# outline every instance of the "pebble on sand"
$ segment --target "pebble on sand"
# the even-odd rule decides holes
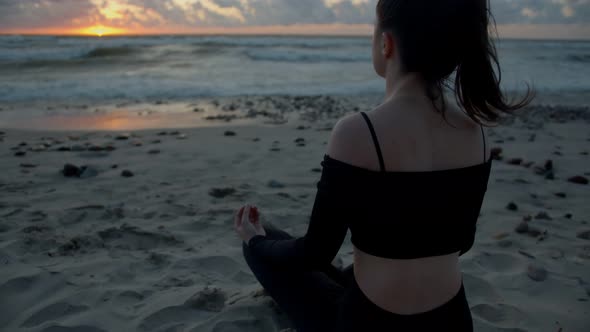
[[[544,169],[547,171],[552,171],[554,168],[553,161],[551,160],[547,160],[544,165]]]
[[[513,158],[509,160],[508,159],[507,164],[512,165],[513,165],[517,166],[522,164],[523,163],[523,159],[521,158]]]
[[[224,198],[227,196],[234,194],[237,191],[233,188],[213,188],[209,191],[209,195],[216,198]]]
[[[121,172],[121,176],[124,177],[129,178],[134,176],[134,173],[129,170],[124,170]]]
[[[527,233],[529,229],[528,222],[522,221],[515,229],[515,231],[519,234],[523,234]]]
[[[589,183],[589,179],[583,176],[575,176],[568,179],[568,181],[572,183],[584,185],[588,185]]]
[[[74,165],[70,164],[65,164],[62,170],[62,174],[66,177],[79,177],[81,173],[81,172],[80,168]]]
[[[220,312],[224,309],[227,298],[226,294],[222,290],[218,288],[205,288],[194,295],[186,301],[185,301],[184,305],[195,309],[213,312]]]
[[[270,180],[267,185],[268,187],[277,189],[284,188],[285,186],[285,185],[275,180]]]
[[[546,269],[541,266],[534,264],[530,264],[527,269],[527,273],[528,277],[534,281],[541,282],[547,279],[548,275],[548,273]]]
[[[502,156],[503,149],[499,147],[495,147],[491,149],[491,156],[493,160],[502,160]]]
[[[127,133],[123,133],[125,134],[120,134],[115,137],[116,140],[129,140],[131,136],[131,134]]]
[[[21,162],[20,167],[25,168],[35,168],[39,165],[35,164],[27,163],[22,163]]]
[[[516,203],[512,202],[511,202],[507,205],[506,209],[510,211],[517,211],[518,209],[518,207]]]
[[[89,166],[84,166],[80,168],[80,172],[79,177],[83,179],[85,179],[98,176],[99,172],[96,168]]]
[[[535,217],[535,219],[540,220],[552,220],[548,213],[543,211],[544,212],[539,212]]]
[[[585,230],[578,232],[576,236],[577,236],[577,238],[586,240],[590,240],[590,230]]]

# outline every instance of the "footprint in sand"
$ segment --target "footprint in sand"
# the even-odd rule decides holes
[[[481,253],[473,257],[473,259],[479,266],[488,271],[493,271],[497,273],[515,273],[521,270],[524,263],[518,256],[512,254],[498,253],[481,252]]]
[[[78,306],[63,302],[52,304],[40,310],[35,313],[24,322],[21,326],[24,327],[32,327],[37,326],[45,322],[59,319],[86,311],[90,308],[86,306]]]
[[[527,315],[515,306],[504,304],[491,304],[484,303],[473,306],[471,309],[473,315],[485,321],[493,324],[496,326],[505,327],[507,328],[517,324],[521,324],[522,322],[527,320]]]
[[[253,319],[242,319],[240,320],[226,321],[222,321],[216,324],[212,330],[212,332],[265,332],[276,331],[275,326],[267,320]]]
[[[43,332],[106,332],[106,331],[95,327],[89,326],[75,326],[71,327],[59,326],[55,325],[57,326],[51,326],[40,331]]]

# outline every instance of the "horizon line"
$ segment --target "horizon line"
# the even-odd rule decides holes
[[[320,33],[255,33],[215,32],[211,33],[185,32],[172,33],[168,32],[158,33],[124,33],[99,36],[77,33],[26,33],[0,32],[0,36],[19,36],[42,37],[63,37],[86,38],[98,39],[113,38],[138,37],[180,36],[193,36],[197,37],[206,36],[222,37],[220,36],[235,37],[323,37],[346,38],[370,38],[371,34],[342,34]],[[590,41],[590,37],[568,37],[560,38],[550,37],[546,38],[539,36],[498,36],[493,38],[496,40],[515,40],[538,41]]]

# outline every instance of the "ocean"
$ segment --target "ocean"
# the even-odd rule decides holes
[[[40,102],[105,102],[119,100],[151,101],[156,100],[188,100],[198,97],[252,95],[316,95],[323,94],[340,95],[379,94],[383,92],[383,81],[376,76],[371,66],[371,37],[286,37],[254,36],[161,36],[139,37],[104,37],[0,36],[0,103]],[[502,66],[503,87],[507,91],[521,91],[527,82],[533,85],[537,93],[590,95],[590,41],[550,41],[500,40],[497,44]]]

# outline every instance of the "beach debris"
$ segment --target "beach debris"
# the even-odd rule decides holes
[[[24,151],[17,151],[14,155],[14,156],[19,157],[25,156],[26,154],[26,152]]]
[[[293,142],[298,143],[305,143],[305,139],[303,138],[298,138]]]
[[[134,140],[136,141],[131,142],[131,145],[136,147],[140,147],[144,144],[140,141],[138,140]]]
[[[231,137],[238,135],[235,132],[231,131],[225,131],[224,136]]]
[[[122,133],[124,134],[120,134],[115,137],[116,140],[129,140],[131,138],[131,134],[129,133]]]
[[[22,163],[21,162],[20,167],[25,168],[35,168],[39,166],[36,164],[26,163]]]
[[[71,147],[67,146],[62,146],[60,147],[59,147],[55,150],[59,152],[64,152],[71,151]]]
[[[285,185],[275,180],[270,180],[267,185],[268,187],[276,189],[284,188],[285,186]]]
[[[534,281],[541,282],[546,280],[548,276],[548,274],[547,270],[543,267],[539,265],[535,264],[530,264],[527,268],[527,273],[528,277]]]
[[[110,167],[113,169],[117,169],[119,166],[116,164],[115,164]]]
[[[177,136],[177,139],[180,140],[185,140],[189,137],[185,134],[181,134]]]
[[[92,145],[88,147],[88,151],[98,152],[106,150],[105,149],[105,147],[98,145]]]
[[[132,171],[128,170],[124,170],[121,172],[121,176],[127,178],[133,177],[134,175],[134,173]]]
[[[197,108],[199,107],[195,108],[194,107],[193,112],[199,113],[204,112],[205,112],[205,110],[201,108]]]
[[[554,169],[554,165],[552,160],[547,160],[544,165],[544,169],[547,171],[552,171]]]
[[[543,211],[540,211],[535,217],[535,219],[540,220],[552,220],[552,219],[547,212]]]
[[[590,230],[582,230],[584,231],[579,231],[576,236],[577,238],[586,240],[590,240]]]
[[[216,198],[224,198],[227,196],[234,194],[237,191],[233,188],[213,188],[209,191],[209,195]]]
[[[573,218],[573,214],[571,213],[566,213],[564,216],[564,218],[568,219],[572,219]]]
[[[166,136],[169,134],[165,131],[161,131],[163,132],[160,132],[156,135],[161,136]]]
[[[81,145],[72,145],[71,147],[71,151],[78,152],[86,151],[86,147],[85,147]]]
[[[528,222],[524,221],[523,220],[515,229],[515,231],[519,234],[524,234],[528,232],[529,228]]]
[[[168,133],[170,134],[168,135],[172,136],[176,136],[180,135],[180,132],[178,131],[173,131]]]
[[[575,184],[588,185],[589,183],[589,179],[583,176],[575,176],[568,179],[568,182],[575,183]]]
[[[81,172],[79,176],[80,178],[85,179],[98,176],[99,175],[99,171],[95,168],[91,166],[82,166],[80,169]]]
[[[149,154],[156,155],[154,154],[159,154],[162,152],[158,149],[151,149],[153,150],[149,150],[148,153]]]
[[[224,309],[227,298],[226,294],[222,290],[218,288],[211,288],[207,287],[202,290],[198,292],[185,301],[184,305],[195,309],[213,312],[220,312]]]
[[[506,209],[510,211],[517,211],[518,209],[518,207],[516,203],[512,202],[511,202],[507,205]]]
[[[221,115],[209,116],[205,117],[205,120],[211,121],[216,120],[221,120],[226,122],[230,122],[233,120],[238,118],[238,116],[234,114],[230,115],[224,114],[226,115]]]
[[[158,139],[151,141],[152,144],[160,144],[162,141]]]
[[[524,256],[532,259],[536,259],[537,258],[533,255],[523,250],[518,250],[518,253]]]
[[[507,164],[512,165],[513,165],[517,166],[522,164],[523,163],[523,159],[521,158],[513,158],[509,160],[508,159]]]
[[[70,164],[66,164],[63,168],[62,173],[65,177],[79,177],[81,173],[81,172],[80,168],[74,165]]]
[[[558,192],[554,194],[557,197],[562,198],[566,198],[567,196],[567,194],[563,192]]]
[[[528,226],[527,235],[532,236],[530,237],[535,237],[535,238],[540,236],[544,234],[546,232],[541,232],[539,229],[532,226]]]
[[[494,160],[502,160],[502,155],[503,149],[499,147],[495,147],[491,149],[491,158]]]

